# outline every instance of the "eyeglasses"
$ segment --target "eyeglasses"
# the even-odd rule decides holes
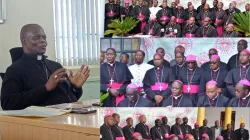
[[[195,64],[197,62],[185,62],[188,64]]]
[[[210,62],[211,65],[217,64],[217,62]]]
[[[209,56],[214,55],[216,55],[216,53],[209,53]]]
[[[136,95],[132,94],[127,94],[124,96],[129,97],[134,97]]]

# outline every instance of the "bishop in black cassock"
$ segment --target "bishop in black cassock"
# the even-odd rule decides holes
[[[232,24],[228,24],[226,28],[226,32],[225,30],[221,36],[222,37],[240,37],[240,34],[236,31],[234,31],[234,25]]]
[[[135,132],[135,128],[133,126],[133,119],[130,117],[126,119],[127,124],[128,125],[122,128],[123,132],[124,135],[126,140],[131,140],[132,138],[133,133]]]
[[[180,118],[176,118],[176,122],[173,126],[172,124],[171,131],[171,133],[176,135],[176,136],[185,134],[182,132],[181,124],[179,123],[181,123],[181,119]]]
[[[176,64],[175,65],[171,67],[172,71],[172,72],[175,76],[175,80],[178,80],[178,77],[181,70],[186,67],[185,56],[184,57],[184,52],[176,52],[175,55]]]
[[[227,127],[227,129],[222,131],[221,134],[223,136],[224,140],[239,140],[239,139],[235,137],[235,132],[230,128],[232,127],[231,124],[228,124]]]
[[[151,101],[157,106],[161,105],[162,100],[170,96],[170,88],[169,88],[174,80],[174,74],[172,74],[172,70],[168,67],[164,67],[162,64],[163,60],[163,58],[161,54],[156,54],[154,55],[155,67],[147,71],[143,80],[143,88],[149,99]],[[157,99],[160,97],[162,99]]]
[[[200,133],[199,132],[199,124],[197,123],[195,123],[194,127],[196,128],[192,129],[191,135],[192,134],[193,135],[195,140],[199,140]]]
[[[100,89],[101,93],[109,93],[109,96],[104,100],[103,105],[105,107],[113,107],[118,105],[118,104],[124,97],[125,92],[127,85],[131,83],[131,79],[133,79],[133,77],[128,68],[127,65],[116,61],[115,62],[116,52],[114,49],[110,48],[108,48],[106,52],[107,60],[108,62],[105,63],[101,65],[100,71],[101,73],[100,81],[101,87]]]
[[[198,100],[199,85],[200,85],[202,74],[203,76],[203,70],[197,66],[196,57],[197,56],[189,55],[191,56],[187,56],[186,59],[187,67],[181,70],[179,75],[178,79],[183,82],[183,94],[189,96],[192,101],[195,106]]]
[[[208,138],[212,138],[212,133],[210,128],[208,127],[207,126],[207,119],[203,120],[203,126],[199,127],[199,134],[200,140],[202,139],[202,135],[205,134],[206,134],[210,137]]]
[[[194,17],[196,23],[196,20],[197,14],[196,10],[195,10],[193,5],[189,6],[189,7],[184,13],[184,20],[187,25],[189,23],[189,19],[192,17]]]
[[[176,17],[174,17],[172,16],[170,20],[170,22],[166,27],[166,35],[164,36],[171,37],[181,37],[182,34],[181,27],[178,23],[177,25],[176,19],[177,21]]]
[[[149,23],[145,25],[145,26],[142,31],[142,34],[147,35],[157,36],[161,36],[161,27],[157,22],[153,20],[154,21],[149,21]]]
[[[235,87],[236,97],[230,100],[229,104],[228,105],[228,106],[233,107],[250,107],[250,82],[248,80],[244,79],[244,80],[239,81],[239,83],[237,83]]]
[[[229,99],[221,94],[219,92],[217,86],[217,82],[215,81],[209,81],[208,83],[207,81],[206,88],[206,94],[199,97],[197,105],[199,107],[226,107],[228,103]]]
[[[108,24],[112,23],[111,22],[111,20],[118,18],[119,18],[119,14],[120,8],[119,10],[116,4],[114,4],[113,0],[109,0],[109,3],[105,4],[105,16],[104,29],[105,31],[109,29]],[[112,37],[112,35],[106,35],[106,37]]]
[[[220,2],[218,4],[218,9],[215,13],[215,20],[214,24],[216,28],[218,35],[219,38],[222,34],[224,29],[224,25],[228,17],[227,18],[227,14],[223,9],[223,4],[224,3]]]
[[[243,40],[239,40],[237,44],[237,47],[238,53],[234,55],[231,57],[230,58],[227,64],[228,65],[228,69],[230,70],[239,66],[239,55],[242,50],[247,48],[248,46],[248,42],[246,40],[242,39]]]
[[[165,115],[163,118],[162,116],[162,125],[161,126],[163,131],[164,137],[166,134],[170,135],[171,134],[171,130],[169,125],[168,124],[168,119]]]
[[[163,8],[156,13],[156,17],[158,21],[158,23],[162,25],[163,26],[168,24],[170,20],[170,18],[172,15],[172,14],[171,10],[167,7],[167,3],[164,2],[163,4]]]
[[[107,117],[106,115],[104,119],[104,123],[100,128],[100,130],[101,140],[115,140],[114,134],[113,133],[111,129],[111,128],[114,124],[113,117],[109,115],[107,115]]]
[[[209,69],[205,70],[203,75],[202,76],[200,84],[199,91],[200,94],[204,94],[205,93],[205,89],[206,83],[212,80],[217,82],[217,87],[219,88],[220,92],[221,93],[225,96],[229,97],[225,81],[224,81],[226,76],[228,72],[227,69],[222,68],[221,64],[223,64],[220,61],[220,57],[217,55],[213,55],[212,54],[211,59],[209,62]],[[206,63],[201,66],[204,66]],[[227,66],[226,63],[225,66]]]
[[[162,126],[161,128],[162,123],[160,119],[156,119],[155,122],[155,126],[153,126],[150,130],[150,135],[151,133],[152,140],[165,140],[163,130]]]
[[[213,55],[218,55],[218,50],[215,48],[210,48],[208,54],[210,60]],[[204,71],[209,70],[210,70],[210,63],[211,65],[210,61],[207,62],[201,65],[201,67]],[[219,68],[225,69],[228,70],[228,68],[227,64],[221,61],[219,61],[218,65],[219,63]],[[221,58],[218,58],[220,56],[214,56],[216,57],[219,59]],[[217,70],[217,67],[216,68]]]
[[[190,125],[188,125],[188,118],[186,117],[183,118],[183,124],[182,122],[181,127],[183,134],[183,135],[190,134],[192,133],[192,129]]]
[[[215,28],[214,26],[213,28],[213,26],[209,24],[210,20],[211,19],[207,17],[204,21],[202,26],[197,30],[196,35],[198,37],[217,37],[217,32]]]
[[[113,133],[115,139],[116,138],[125,138],[124,134],[121,127],[119,126],[120,118],[119,114],[115,113],[113,114],[112,115],[112,116],[114,120],[114,125],[111,126],[111,129]]]
[[[189,19],[189,23],[187,23],[184,27],[183,31],[182,32],[182,36],[185,37],[192,38],[190,37],[195,37],[195,35],[197,31],[199,28],[195,23],[195,19],[196,18],[192,17]]]
[[[240,140],[249,140],[249,132],[246,128],[245,130],[245,125],[246,124],[242,123],[240,124],[240,128],[236,130],[235,131],[235,137],[239,139]]]
[[[212,24],[213,23],[215,18],[213,13],[209,10],[209,5],[207,4],[205,4],[204,9],[203,11],[199,12],[196,18],[198,21],[199,26],[202,26],[204,21],[206,18],[210,18],[210,20],[209,24]]]
[[[174,81],[171,88],[172,96],[170,96],[167,98],[163,100],[162,107],[170,106],[175,107],[193,107],[193,103],[189,96],[185,95],[182,94],[183,83],[181,81],[177,80],[175,81]]]
[[[143,97],[139,95],[139,91],[137,90],[138,88],[135,84],[132,84],[128,85],[126,89],[126,94],[124,95],[128,98],[123,99],[118,105],[118,107],[153,107],[152,102],[151,102]]]
[[[237,68],[230,70],[226,78],[225,77],[225,81],[227,85],[228,91],[231,97],[235,97],[236,96],[235,93],[235,86],[240,80],[245,79],[250,80],[249,62],[250,56],[250,51],[245,49],[244,50],[240,52],[240,59],[239,57],[241,65],[242,66],[238,66]]]
[[[156,49],[156,53],[158,53],[162,54],[163,58],[165,55],[165,50],[162,48],[160,47]],[[165,67],[170,67],[170,64],[167,60],[163,59],[162,65]],[[154,66],[155,66],[154,60],[151,60],[147,63]]]
[[[135,127],[135,132],[137,132],[141,134],[143,139],[151,139],[149,128],[146,124],[146,119],[145,115],[142,115],[139,117],[140,123],[138,123]]]
[[[140,21],[136,27],[135,26],[136,30],[136,33],[141,33],[144,27],[148,22],[150,15],[150,11],[148,7],[142,5],[142,0],[140,0],[139,3],[139,5],[136,5],[133,11],[133,12],[132,16],[133,15],[135,19],[139,19]]]

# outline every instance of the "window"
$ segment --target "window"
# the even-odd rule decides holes
[[[56,61],[60,63],[64,66],[77,66],[82,64],[86,64],[90,65],[99,64],[100,41],[100,37],[101,37],[103,33],[102,28],[103,20],[99,20],[105,15],[100,14],[102,9],[104,9],[103,2],[100,2],[100,0],[54,0],[54,25],[55,33],[56,55]]]

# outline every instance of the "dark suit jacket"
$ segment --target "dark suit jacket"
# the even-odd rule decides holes
[[[223,135],[224,140],[241,140],[235,137],[235,132],[233,131],[231,131],[230,139],[228,139],[228,134],[227,136],[228,130],[223,130],[221,133],[222,137]]]
[[[153,103],[143,97],[139,96],[138,102],[136,106],[134,107],[152,107],[153,105],[151,104]],[[127,98],[123,99],[118,105],[118,107],[128,107],[129,101]]]
[[[243,133],[241,133],[241,129],[237,129],[236,131],[235,129],[235,134],[236,138],[238,138],[240,140],[249,140],[249,131],[245,129],[244,129]]]

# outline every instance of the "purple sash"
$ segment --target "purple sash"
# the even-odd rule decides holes
[[[120,84],[115,82],[111,84],[107,84],[107,86],[108,86],[115,89],[119,89],[123,84]],[[122,100],[124,99],[124,95],[118,96],[120,95],[116,96],[116,106],[118,106],[118,103]]]
[[[190,86],[186,85],[183,85],[183,92],[186,93],[194,94],[198,94],[199,89],[199,85],[188,85]],[[189,86],[190,90],[188,92],[188,88]]]
[[[141,33],[146,24],[146,21],[142,21],[140,27],[141,31]],[[144,19],[146,17],[142,14],[139,14],[138,19]]]
[[[154,83],[156,84],[151,86],[151,90],[156,91],[154,90],[166,90],[168,87],[168,83]],[[160,88],[161,86],[161,89]]]
[[[106,13],[110,16],[112,16],[116,14],[117,13],[111,12]]]
[[[216,28],[218,35],[217,37],[220,37],[222,35],[223,31],[223,27],[221,26],[217,26]],[[217,19],[216,18],[215,23],[221,22],[223,20],[219,19]]]
[[[186,32],[185,37],[190,38],[195,37],[195,34],[187,33]]]
[[[123,137],[116,137],[116,140],[125,140],[125,138]]]
[[[177,18],[177,21],[176,22],[180,24],[181,22],[182,24],[184,20],[181,18]]]
[[[162,21],[168,20],[170,18],[167,16],[163,16],[159,19]]]

